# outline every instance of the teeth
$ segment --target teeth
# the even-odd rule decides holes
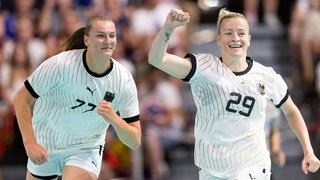
[[[240,48],[242,46],[240,45],[230,45],[231,48]]]

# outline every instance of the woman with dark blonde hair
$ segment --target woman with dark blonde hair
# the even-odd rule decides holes
[[[265,140],[264,126],[267,101],[272,101],[277,108],[281,108],[291,127],[300,141],[304,154],[302,162],[302,170],[306,173],[315,172],[319,169],[320,163],[315,155],[309,139],[307,128],[301,113],[292,100],[289,94],[288,88],[283,78],[270,67],[266,67],[247,56],[247,50],[250,45],[251,36],[247,19],[244,15],[224,9],[220,10],[217,26],[218,30],[216,41],[221,50],[221,59],[211,54],[188,54],[183,58],[166,52],[171,33],[178,27],[186,24],[190,21],[189,13],[173,9],[168,15],[164,24],[155,39],[149,53],[149,63],[175,77],[190,83],[193,96],[197,109],[195,124],[195,164],[200,168],[199,175],[201,180],[223,179],[234,180],[254,179],[269,180],[271,163]]]
[[[64,45],[64,51],[47,59],[29,76],[15,96],[14,101],[14,106],[28,159],[26,180],[39,179],[58,179],[59,175],[64,179],[97,179],[100,171],[106,131],[110,125],[114,128],[120,140],[131,149],[137,149],[141,143],[141,130],[139,116],[139,109],[136,85],[130,72],[112,57],[117,42],[115,25],[109,18],[102,16],[95,16],[90,19],[86,27],[80,29],[71,36]],[[33,112],[29,109],[34,103]]]

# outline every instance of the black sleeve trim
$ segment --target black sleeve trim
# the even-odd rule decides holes
[[[139,115],[136,116],[128,118],[122,118],[128,123],[130,123],[135,122],[140,120],[140,119]]]
[[[280,108],[284,102],[286,102],[289,97],[289,90],[287,90],[286,94],[283,99],[282,99],[278,105],[274,105],[278,108]]]
[[[34,90],[28,81],[27,79],[24,83],[24,84],[26,88],[34,98],[39,98],[39,96]]]
[[[186,82],[187,82],[192,78],[195,73],[196,69],[196,60],[195,56],[191,54],[188,54],[184,57],[186,58],[190,58],[191,60],[192,66],[190,71],[188,75],[183,79],[182,80]]]

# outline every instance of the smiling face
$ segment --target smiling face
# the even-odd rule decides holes
[[[89,53],[93,56],[105,59],[110,59],[116,47],[117,42],[116,35],[116,30],[115,25],[112,21],[108,20],[103,20],[97,19],[99,20],[96,20],[91,23],[91,27],[90,29],[84,37],[84,41],[87,47],[88,53]]]
[[[217,35],[217,39],[216,39],[218,44],[221,48],[221,52],[222,56],[223,57],[235,58],[233,57],[241,58],[245,58],[246,56],[247,50],[250,45],[251,36],[249,33],[249,27],[248,23],[244,18],[240,17],[230,17],[232,18],[227,18],[223,19],[220,23],[220,30],[219,28],[220,33]]]

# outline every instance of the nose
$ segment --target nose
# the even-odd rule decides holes
[[[104,40],[104,44],[110,44],[110,40],[107,36]]]
[[[233,33],[232,37],[232,41],[236,41],[236,42],[240,40],[238,39],[240,39],[238,34],[237,33]]]

